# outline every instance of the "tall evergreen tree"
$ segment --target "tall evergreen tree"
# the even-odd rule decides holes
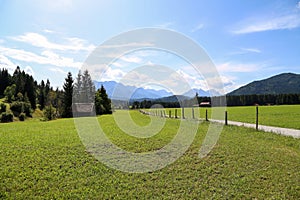
[[[36,107],[36,90],[33,77],[27,74],[26,74],[25,78],[24,93],[25,91],[24,97],[26,93],[27,95],[27,96],[32,108],[35,109]]]
[[[0,69],[0,97],[4,95],[4,90],[5,92],[6,87],[10,85],[10,81],[11,77],[10,74],[9,74],[7,69]]]
[[[50,83],[49,79],[47,79],[45,87],[45,105],[50,105],[50,103],[48,97],[49,93],[51,89],[50,87]]]
[[[40,109],[43,110],[45,106],[45,84],[43,80],[42,80],[40,85],[39,88],[39,95],[38,99],[39,101]]]
[[[65,78],[65,82],[63,86],[64,93],[63,100],[63,110],[62,117],[64,117],[68,118],[73,116],[72,113],[72,103],[73,89],[74,85],[73,84],[74,80],[73,80],[71,72],[69,72],[67,76],[67,78]]]
[[[82,75],[80,70],[76,79],[76,82],[74,86],[74,102],[79,103],[93,103],[94,101],[95,91],[95,87],[88,70],[85,70],[83,74]]]
[[[95,95],[95,103],[96,113],[97,115],[106,114],[110,114],[112,113],[111,106],[111,100],[109,99],[105,89],[103,85],[101,85],[101,88],[97,90],[96,94]]]

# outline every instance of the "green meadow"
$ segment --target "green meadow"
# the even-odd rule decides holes
[[[278,106],[258,106],[259,112],[259,124],[273,126],[278,127],[289,128],[300,129],[300,105],[282,105]],[[250,123],[255,123],[256,117],[256,106],[241,106],[239,107],[232,107],[220,108],[216,107],[212,108],[194,108],[194,113],[195,117],[200,115],[200,118],[205,119],[206,113],[206,109],[208,114],[208,119],[212,119],[211,115],[212,111],[216,113],[215,119],[224,119],[225,114],[223,111],[227,110],[228,116],[228,120],[235,121]],[[192,118],[192,108],[185,108],[185,118]],[[170,109],[166,109],[165,112],[169,117],[169,110],[173,118],[175,115],[175,107]],[[177,107],[177,112],[178,116],[182,117],[182,109]],[[155,111],[153,108],[152,112],[155,113]]]
[[[108,167],[95,159],[84,147],[77,133],[73,119],[61,119],[47,122],[41,122],[36,120],[4,124],[0,124],[0,199],[198,199],[202,198],[211,199],[300,199],[300,188],[299,184],[300,176],[299,166],[300,160],[300,140],[292,138],[241,127],[225,126],[215,147],[205,158],[199,159],[198,153],[209,126],[210,122],[203,122],[199,124],[199,128],[191,146],[177,161],[157,171],[145,173],[125,173]],[[171,141],[177,131],[180,121],[173,119],[167,119],[164,128],[154,136],[149,138],[136,138],[128,135],[119,129],[112,115],[103,115],[98,118],[108,138],[115,144],[124,149],[134,152],[140,152],[151,151],[162,147]],[[130,111],[131,118],[141,126],[146,126],[151,120],[149,116],[143,115],[137,111]],[[282,122],[293,117],[282,114]],[[233,116],[234,110],[239,108],[229,108],[228,112]],[[122,115],[124,111],[116,111],[116,114]],[[285,107],[277,107],[284,112]],[[249,111],[255,108],[248,107]],[[246,115],[242,118],[247,120]],[[294,113],[296,109],[291,109]]]

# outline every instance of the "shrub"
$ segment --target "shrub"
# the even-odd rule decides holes
[[[16,101],[12,103],[11,104],[10,109],[12,110],[15,116],[19,116],[21,113],[25,113],[27,115],[25,116],[31,117],[32,110],[31,108],[31,104],[26,102]]]
[[[20,121],[24,121],[26,117],[25,113],[20,113],[19,118]]]
[[[13,114],[9,112],[5,112],[1,114],[1,123],[12,122],[13,122]]]
[[[0,103],[0,114],[4,112],[6,112],[6,105],[4,103]]]
[[[44,116],[45,120],[52,120],[56,118],[56,109],[52,106],[46,106],[44,112]]]

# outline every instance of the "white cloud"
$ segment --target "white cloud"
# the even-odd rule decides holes
[[[223,72],[229,73],[232,72],[251,72],[256,71],[260,68],[264,66],[262,65],[249,63],[247,64],[243,63],[239,63],[225,62],[227,63],[217,64],[216,66],[218,71],[222,73]]]
[[[254,48],[242,48],[240,49],[246,52],[257,53],[261,53],[261,50]]]
[[[60,44],[52,42],[51,42],[44,36],[40,34],[36,33],[29,32],[19,36],[14,37],[10,37],[13,39],[20,42],[24,42],[30,44],[30,45],[42,48],[56,50],[69,51],[67,50],[76,51],[89,51],[89,52],[95,49],[97,47],[91,44],[86,44],[89,43],[85,40],[78,38],[74,37],[70,38],[65,38],[66,41],[65,44]]]
[[[202,24],[199,24],[191,30],[191,32],[195,32],[204,28],[204,24],[200,23]]]
[[[162,28],[166,29],[171,27],[176,23],[172,22],[167,22],[160,24],[156,25],[156,27]]]
[[[237,78],[231,76],[219,75],[208,77],[204,79],[199,76],[196,76],[198,77],[189,74],[181,70],[178,70],[177,73],[188,82],[191,87],[192,88],[203,89],[201,90],[208,91],[214,91],[214,90],[221,94],[228,92],[237,87],[235,82],[233,81]]]
[[[67,74],[67,72],[60,68],[50,68],[49,70],[54,72],[63,74]]]
[[[255,48],[239,48],[239,50],[233,52],[227,53],[230,55],[241,55],[250,53],[254,53],[259,54],[263,52],[259,49]]]
[[[102,75],[101,79],[102,81],[106,81],[115,80],[113,81],[120,80],[126,73],[119,69],[113,69],[109,67]]]
[[[204,90],[208,90],[208,87],[205,80],[204,80],[199,76],[195,76],[185,72],[182,70],[180,69],[176,71],[183,79],[187,81],[192,88],[200,88]]]
[[[297,4],[297,8],[300,9],[300,0]]]
[[[252,22],[247,22],[247,24],[233,31],[231,31],[235,34],[243,34],[259,32],[274,30],[293,29],[299,27],[300,27],[300,15],[297,13],[293,14],[292,14],[276,17],[269,17],[269,19],[263,20],[259,20]]]
[[[20,61],[31,62],[41,64],[48,64],[60,67],[63,67],[80,68],[82,64],[79,62],[75,62],[73,58],[69,58],[61,56],[50,51],[43,51],[40,56],[34,53],[22,50],[10,48],[8,48],[0,46],[0,54]]]
[[[123,61],[130,63],[141,63],[142,59],[140,57],[127,55],[128,56],[122,56],[120,59]]]
[[[11,73],[15,70],[16,66],[16,65],[5,56],[0,54],[0,68],[4,68],[6,69]]]
[[[34,76],[34,72],[31,66],[26,66],[24,70],[25,72],[26,73],[32,76]]]
[[[43,32],[53,34],[51,33],[55,33],[55,31],[47,29],[43,29]]]

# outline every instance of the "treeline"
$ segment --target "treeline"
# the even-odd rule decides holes
[[[288,105],[296,104],[300,104],[300,93],[298,94],[276,94],[256,95],[250,95],[230,96],[226,96],[227,105],[230,106],[246,106],[258,104],[259,105],[285,105],[290,104]]]
[[[236,96],[226,95],[226,106],[240,106],[263,105],[287,105],[300,104],[300,93],[298,94],[277,94],[255,95],[242,95]],[[210,102],[209,106],[210,105],[216,106],[225,105],[225,99],[223,95],[219,97],[196,97],[191,99],[180,101],[164,102],[153,100],[135,101],[131,103],[131,108],[135,109],[144,108],[150,108],[154,105],[157,104],[161,105],[165,108],[178,108],[183,106],[185,107],[198,106],[202,102]],[[211,103],[213,99],[213,103]],[[194,100],[197,99],[197,101]]]
[[[39,109],[42,111],[45,120],[51,120],[55,118],[64,118],[73,117],[72,106],[74,100],[83,101],[88,98],[90,102],[94,103],[95,105],[96,114],[106,114],[111,113],[111,102],[107,95],[103,85],[97,92],[87,69],[82,73],[79,71],[75,82],[70,71],[65,79],[62,91],[58,88],[54,89],[51,85],[49,80],[47,78],[46,83],[43,79],[40,84],[30,75],[21,70],[19,65],[11,76],[6,69],[0,69],[0,98],[5,98],[4,102],[0,103],[0,122],[12,122],[14,117],[18,117],[20,121],[24,121],[28,117],[32,117],[32,114]],[[91,92],[89,97],[86,96],[86,91]],[[81,95],[80,99],[78,99],[78,95]]]

